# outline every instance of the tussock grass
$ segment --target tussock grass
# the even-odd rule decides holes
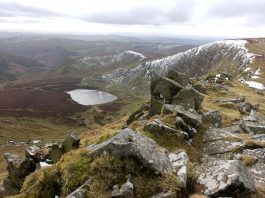
[[[257,158],[253,156],[248,155],[244,155],[240,157],[239,160],[241,160],[245,166],[250,166],[254,165],[257,161]]]
[[[171,174],[162,176],[163,175],[157,175],[151,170],[142,166],[136,159],[130,158],[119,159],[108,155],[101,156],[94,159],[89,158],[86,150],[81,149],[66,154],[58,163],[50,167],[42,169],[28,176],[24,184],[20,195],[14,196],[17,198],[32,198],[38,197],[53,198],[56,194],[65,197],[85,182],[88,178],[92,180],[92,184],[87,187],[87,197],[110,197],[113,186],[117,184],[121,186],[127,180],[130,174],[131,181],[134,185],[135,191],[137,197],[150,197],[150,196],[163,191],[170,191],[180,194],[179,183],[176,175]]]

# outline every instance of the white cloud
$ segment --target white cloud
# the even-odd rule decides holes
[[[85,33],[92,34],[110,34],[114,33],[123,34],[143,34],[171,36],[176,35],[215,36],[238,37],[250,37],[265,36],[265,12],[262,11],[265,5],[264,0],[214,0],[130,0],[44,0],[13,0],[12,2],[8,0],[0,0],[0,30],[47,32]]]

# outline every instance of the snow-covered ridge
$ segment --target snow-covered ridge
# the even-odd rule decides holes
[[[130,51],[125,51],[115,55],[101,56],[93,56],[95,57],[85,56],[78,59],[80,60],[76,62],[79,62],[74,66],[78,67],[95,66],[110,66],[115,64],[128,63],[132,62],[137,61],[143,60],[145,57],[143,54],[128,50]]]
[[[108,79],[109,81],[120,82],[124,80],[136,79],[138,77],[145,77],[150,79],[153,76],[162,76],[166,74],[170,69],[175,69],[184,72],[188,73],[191,75],[201,74],[205,71],[209,70],[212,66],[222,66],[224,58],[228,59],[231,64],[237,65],[238,69],[243,69],[251,64],[256,55],[248,52],[248,50],[245,46],[247,42],[246,40],[225,40],[223,41],[219,41],[200,46],[177,54],[160,59],[146,62],[132,69],[117,69],[113,74],[104,75],[105,79]]]

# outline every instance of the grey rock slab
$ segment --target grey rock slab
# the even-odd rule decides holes
[[[251,192],[255,191],[255,187],[253,178],[252,178],[250,173],[244,165],[240,161],[236,160],[218,160],[210,163],[202,164],[200,169],[198,178],[197,183],[203,186],[205,190],[204,191],[205,194],[211,197],[232,196],[233,192],[237,189],[241,192]]]
[[[193,88],[192,87],[188,87],[179,91],[178,94],[173,97],[172,102],[173,104],[180,105],[186,110],[192,109],[197,110],[198,110],[204,98],[203,94],[202,94]]]
[[[221,119],[221,114],[219,110],[214,110],[216,111],[212,111],[204,113],[203,112],[202,118],[202,122],[205,127],[210,128],[208,127],[213,127],[217,128],[221,127],[222,123],[221,121],[222,117]]]
[[[155,120],[147,122],[144,127],[144,130],[147,131],[151,132],[151,133],[159,135],[164,135],[162,134],[168,133],[175,134],[182,138],[183,140],[188,138],[188,134],[184,132],[180,131],[177,130],[164,124],[163,122],[158,119],[155,119]]]
[[[153,140],[139,133],[127,128],[121,131],[115,136],[109,140],[99,144],[90,145],[88,148],[91,157],[95,157],[104,154],[102,153],[107,153],[110,155],[117,157],[134,157],[138,159],[142,164],[160,173],[165,173],[176,172],[167,154],[167,150],[160,146]]]

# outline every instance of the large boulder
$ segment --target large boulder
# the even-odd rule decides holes
[[[191,109],[198,110],[204,98],[204,96],[196,90],[195,89],[191,87],[188,87],[181,90],[173,97],[172,102],[173,104],[180,105],[186,110]]]
[[[195,111],[191,109],[187,110],[185,110],[182,106],[178,105],[164,104],[162,108],[162,113],[165,114],[172,113],[182,118],[186,124],[194,128],[198,128],[202,123],[202,116]]]
[[[204,188],[203,192],[210,197],[235,196],[233,193],[236,192],[242,193],[251,192],[255,191],[254,181],[246,167],[238,160],[215,160],[215,161],[207,163],[202,164],[198,170],[199,176],[197,182],[199,184]]]
[[[156,82],[155,86],[154,84],[154,89],[152,93],[151,93],[152,95],[157,97],[164,101],[166,103],[171,103],[173,96],[175,96],[182,88],[183,90],[183,86],[175,81],[165,77],[160,77]]]
[[[167,73],[166,77],[167,75],[167,78],[171,79],[176,82],[180,84],[185,87],[185,86],[189,85],[190,81],[190,80],[186,75],[175,70],[171,70]]]
[[[209,112],[203,113],[202,118],[202,122],[203,126],[207,128],[212,127],[217,128],[221,127],[222,123],[221,122],[221,114],[219,110],[213,110],[215,111],[211,111]]]
[[[80,140],[75,134],[70,134],[72,135],[68,135],[65,139],[62,144],[62,149],[64,153],[66,152],[70,152],[68,151],[79,148],[79,144]]]
[[[155,120],[150,121],[145,124],[144,129],[145,131],[149,131],[151,133],[158,135],[162,135],[166,133],[171,134],[175,134],[182,138],[183,140],[186,139],[187,139],[187,133],[180,131],[177,130],[166,125],[161,121],[159,119],[155,119]]]
[[[24,181],[24,178],[31,173],[36,170],[36,165],[34,161],[25,157],[18,155],[9,153],[5,153],[4,156],[5,159],[7,163],[8,177],[8,182],[6,181],[4,184],[5,189],[8,189],[8,186],[10,184],[12,187],[13,189],[13,186],[19,189],[21,188]],[[7,183],[9,183],[9,184],[7,186]]]
[[[117,157],[134,157],[138,159],[143,165],[148,167],[153,170],[160,173],[164,173],[175,172],[175,170],[167,154],[167,150],[159,146],[156,142],[149,138],[148,138],[141,134],[130,129],[124,129],[115,136],[109,140],[99,144],[94,144],[89,146],[88,149],[91,157],[95,157],[104,154],[102,153],[107,153],[110,155]]]
[[[152,96],[150,102],[150,107],[148,116],[151,117],[154,115],[161,114],[161,110],[163,105],[163,100],[161,100],[158,98],[154,96]]]

